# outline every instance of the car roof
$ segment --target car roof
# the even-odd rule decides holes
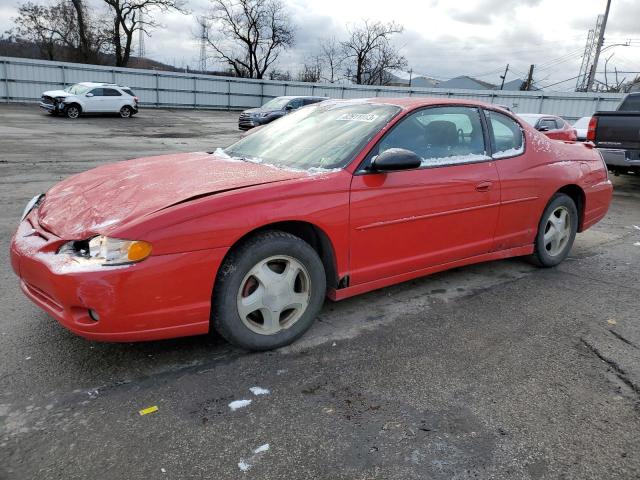
[[[530,113],[519,113],[516,115],[521,116],[526,116],[536,118],[550,117],[555,118],[562,118],[557,115],[551,114],[550,114]]]
[[[123,88],[129,88],[129,87],[112,83],[100,82],[79,82],[80,85],[88,87],[96,87],[105,86]]]
[[[329,99],[329,97],[317,96],[294,95],[285,95],[287,96],[282,96],[276,97],[274,98],[291,99]]]
[[[386,104],[396,106],[404,110],[411,110],[417,108],[431,106],[475,106],[498,110],[507,113],[513,113],[507,111],[501,105],[488,103],[474,100],[445,98],[441,97],[372,97],[370,98],[338,99],[328,99],[329,102],[344,103],[358,103],[381,104]]]

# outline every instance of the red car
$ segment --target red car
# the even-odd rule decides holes
[[[519,117],[539,131],[544,133],[548,137],[555,140],[570,141],[577,141],[577,133],[576,129],[563,119],[560,117],[552,115],[540,114],[518,114]]]
[[[303,108],[216,152],[177,154],[113,163],[70,177],[29,202],[11,245],[12,264],[26,296],[70,330],[89,339],[124,342],[203,334],[214,328],[233,344],[260,351],[289,344],[309,328],[327,296],[334,301],[454,267],[515,256],[529,256],[540,266],[551,267],[565,259],[577,235],[606,216],[613,190],[600,154],[589,145],[554,142],[505,110],[472,101],[432,99],[377,99],[328,101]]]

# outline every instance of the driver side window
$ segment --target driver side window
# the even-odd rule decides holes
[[[299,108],[302,107],[303,103],[303,100],[301,99],[295,99],[291,101],[290,101],[288,105],[287,106],[294,110]]]
[[[554,130],[558,128],[554,119],[541,119],[539,123],[539,128],[546,128],[549,130]]]
[[[434,107],[421,110],[411,114],[402,120],[379,142],[377,155],[391,148],[400,148],[412,151],[421,158],[421,168],[448,165],[452,165],[487,160],[483,130],[478,109],[469,107]]]

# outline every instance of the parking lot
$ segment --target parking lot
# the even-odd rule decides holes
[[[326,302],[318,323],[296,344],[270,353],[248,353],[232,348],[215,335],[135,344],[94,343],[70,334],[23,296],[9,264],[8,245],[26,201],[63,178],[107,162],[173,152],[213,150],[239,138],[236,112],[144,109],[135,118],[93,117],[71,120],[46,116],[33,105],[0,105],[0,385],[0,479],[76,479],[98,478],[147,479],[251,478],[270,479],[528,479],[551,478],[584,479],[639,478],[640,467],[640,177],[613,177],[616,192],[608,217],[578,238],[569,259],[557,268],[542,270],[519,258],[456,269],[336,303]],[[252,403],[233,411],[228,403],[246,398]],[[142,416],[139,410],[157,405],[157,412]],[[251,386],[270,391],[256,396]]]

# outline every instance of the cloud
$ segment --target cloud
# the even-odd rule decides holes
[[[453,19],[463,23],[478,25],[487,25],[492,23],[494,18],[499,17],[507,17],[512,16],[518,7],[534,7],[540,4],[543,0],[480,0],[473,6],[464,10],[456,8],[450,9],[450,14]]]
[[[637,36],[640,32],[640,3],[636,0],[620,0],[616,2],[612,2],[610,13],[607,26],[607,34],[627,34]],[[593,23],[596,23],[594,18]]]

